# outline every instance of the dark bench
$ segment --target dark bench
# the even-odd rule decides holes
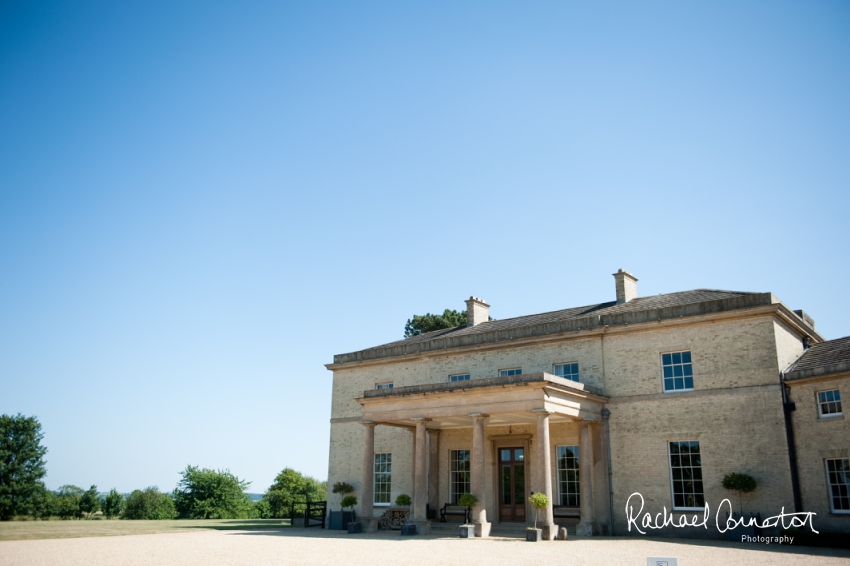
[[[440,511],[440,522],[446,522],[446,516],[460,516],[464,517],[464,521],[468,523],[470,519],[471,512],[471,508],[453,504],[446,503]]]
[[[553,514],[555,518],[580,518],[580,507],[564,506],[555,505],[553,508]]]

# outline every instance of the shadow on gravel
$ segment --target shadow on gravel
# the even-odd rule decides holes
[[[605,552],[606,548],[611,549],[613,545],[624,544],[632,544],[637,541],[644,541],[658,544],[663,543],[705,548],[709,553],[711,549],[733,549],[772,552],[812,556],[850,557],[850,551],[841,549],[818,547],[770,544],[741,543],[706,539],[692,539],[653,537],[603,537],[581,538],[571,537],[565,544],[578,541],[598,544],[600,552]],[[375,533],[366,533],[350,534],[342,530],[325,530],[314,528],[305,529],[286,526],[274,529],[269,527],[253,529],[227,526],[224,530],[239,530],[234,535],[252,535],[361,540],[375,540],[404,542],[418,540],[460,540],[456,535],[445,533],[433,533],[429,535],[406,536],[402,537],[398,531],[383,531]],[[523,539],[515,538],[492,537],[488,539],[497,542],[524,542]],[[540,544],[563,545],[563,541],[551,541]]]

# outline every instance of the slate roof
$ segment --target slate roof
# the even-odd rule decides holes
[[[789,380],[828,374],[850,371],[850,336],[814,344],[795,362],[785,371],[785,379]]]
[[[532,315],[486,322],[473,327],[463,326],[431,332],[359,351],[334,356],[334,364],[405,355],[448,348],[589,329],[595,327],[629,324],[769,305],[778,301],[769,293],[758,293],[704,289],[636,298],[624,304],[618,304],[614,301]]]

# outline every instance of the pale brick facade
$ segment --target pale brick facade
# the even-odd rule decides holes
[[[673,509],[669,442],[699,441],[703,482],[702,492],[713,513],[723,498],[733,499],[737,512],[737,496],[721,488],[724,474],[743,471],[757,478],[758,489],[744,498],[744,511],[768,516],[795,509],[794,492],[780,376],[804,352],[804,342],[822,342],[810,320],[788,309],[772,295],[703,290],[635,299],[636,287],[618,295],[629,300],[502,321],[485,322],[486,312],[476,313],[476,323],[338,357],[327,367],[334,372],[330,448],[329,483],[344,481],[353,484],[367,518],[380,515],[384,508],[372,504],[373,478],[365,451],[367,431],[374,430],[374,453],[392,453],[391,502],[402,492],[413,497],[418,488],[433,509],[450,501],[450,450],[469,450],[484,457],[483,479],[470,490],[482,500],[475,510],[477,523],[498,525],[506,514],[501,488],[500,447],[525,448],[525,495],[547,489],[556,507],[544,521],[575,526],[580,534],[626,534],[625,503],[630,494],[640,491],[650,512]],[[579,446],[582,505],[575,509],[559,506],[557,446]],[[662,355],[673,352],[690,352],[693,375],[693,390],[668,392],[664,390]],[[835,439],[819,450],[838,455],[848,450],[846,421],[833,420],[820,426]],[[420,461],[418,484],[413,431],[440,431],[430,438],[438,458]],[[553,375],[557,364],[579,364],[579,384]],[[820,483],[804,480],[803,495],[825,488],[822,467]],[[540,452],[540,431],[549,431],[548,452]],[[499,377],[499,370],[522,368],[520,377]],[[474,449],[476,418],[483,423],[483,433]],[[452,374],[469,374],[469,381],[448,383]],[[394,389],[375,391],[376,384],[392,382]],[[668,533],[719,536],[712,531]],[[801,465],[801,478],[816,473]],[[796,441],[808,443],[807,432],[800,432]],[[413,513],[420,522],[425,518],[424,508]],[[338,498],[330,496],[330,506],[339,506]],[[548,465],[548,478],[538,473]],[[529,506],[524,517],[533,519]],[[840,519],[836,528],[847,528]]]

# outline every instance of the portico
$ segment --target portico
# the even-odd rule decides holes
[[[546,373],[513,376],[365,391],[357,401],[362,407],[362,422],[365,432],[361,514],[364,530],[375,530],[377,522],[373,501],[375,430],[377,426],[399,427],[410,431],[413,444],[413,486],[411,518],[422,534],[430,531],[430,523],[426,515],[426,503],[435,510],[447,502],[440,499],[441,488],[449,480],[440,473],[442,459],[441,436],[450,435],[469,439],[470,457],[469,491],[479,499],[472,513],[476,536],[487,537],[493,522],[533,522],[534,511],[528,503],[530,492],[544,492],[551,503],[537,518],[545,539],[553,539],[557,533],[553,507],[556,502],[555,480],[557,469],[553,465],[552,427],[573,431],[579,440],[580,461],[579,480],[581,522],[576,533],[591,535],[596,530],[597,509],[608,509],[607,442],[602,425],[602,411],[608,400],[592,387]]]

